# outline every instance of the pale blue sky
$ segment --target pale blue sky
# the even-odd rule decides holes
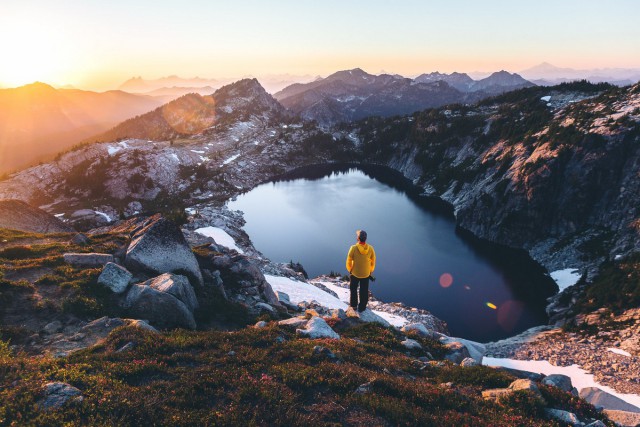
[[[423,1],[413,0],[381,1],[237,0],[233,1],[175,0],[3,0],[0,4],[0,50],[4,55],[0,70],[0,84],[5,86],[35,80],[91,87],[113,85],[132,75],[154,78],[170,74],[185,76],[226,77],[280,73],[324,75],[340,69],[360,67],[374,74],[384,70],[409,76],[431,71],[486,71],[502,69],[518,71],[545,61],[564,67],[585,68],[608,67],[640,67],[640,0],[613,0],[606,2],[591,0],[486,1],[458,0]]]

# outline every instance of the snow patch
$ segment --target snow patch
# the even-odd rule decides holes
[[[625,394],[619,393],[607,386],[601,385],[594,380],[593,374],[589,374],[584,370],[575,365],[568,366],[564,367],[551,365],[548,361],[534,361],[484,357],[483,361],[483,365],[487,366],[502,367],[539,373],[547,375],[556,374],[562,374],[571,377],[572,385],[579,390],[589,387],[596,387],[621,399],[630,404],[640,407],[640,396],[635,394]]]
[[[296,304],[303,301],[308,301],[315,300],[321,305],[330,309],[347,309],[347,304],[339,299],[306,282],[295,281],[289,278],[269,275],[265,275],[265,279],[269,282],[274,291],[286,292],[289,295],[291,303]]]
[[[192,152],[198,154],[204,154],[205,152],[206,151],[196,150],[189,150]]]
[[[241,154],[237,154],[235,155],[234,155],[224,161],[223,160],[223,165],[226,165],[238,158],[240,155]]]
[[[559,292],[561,292],[567,288],[574,285],[578,282],[581,277],[581,275],[577,269],[573,268],[566,268],[568,269],[558,270],[550,273],[551,278],[555,281],[559,288]]]
[[[235,240],[225,231],[220,228],[216,227],[208,226],[210,227],[205,227],[194,230],[195,232],[205,236],[213,238],[216,242],[218,244],[228,248],[236,250],[239,253],[244,254],[244,251],[237,246]]]
[[[628,357],[632,357],[632,355],[626,351],[616,348],[607,348],[608,351],[613,353]]]
[[[178,157],[175,153],[171,153],[170,156],[172,158],[176,161],[178,162],[180,161]]]
[[[551,96],[544,96],[540,98],[540,100],[545,102],[549,102],[551,98]]]

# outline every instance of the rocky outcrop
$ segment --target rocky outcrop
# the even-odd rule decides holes
[[[98,283],[110,289],[116,294],[120,294],[124,292],[128,286],[133,276],[130,272],[123,267],[111,262],[106,264],[98,278]]]
[[[165,274],[141,284],[132,285],[121,304],[129,315],[146,320],[162,328],[170,328],[181,327],[195,330],[196,326],[193,309],[197,304],[194,292],[186,277],[169,274]]]
[[[574,390],[572,384],[570,377],[560,374],[553,374],[549,375],[542,379],[542,384],[553,386],[567,392],[571,392]]]
[[[107,214],[90,209],[82,209],[72,212],[69,218],[69,223],[76,229],[86,231],[96,228],[108,225],[113,221]]]
[[[166,273],[155,278],[149,280],[143,283],[144,286],[148,286],[159,291],[172,295],[183,303],[193,312],[198,306],[198,302],[193,288],[186,277],[184,276]]]
[[[38,406],[44,411],[50,411],[59,409],[68,404],[79,403],[84,400],[80,390],[66,383],[58,382],[51,382],[43,385],[43,391],[44,397],[38,402]]]
[[[152,274],[175,273],[184,274],[197,285],[202,285],[203,281],[202,275],[196,259],[179,227],[171,221],[157,215],[148,219],[142,228],[135,232],[126,253],[125,264],[131,271],[141,271]]]
[[[606,392],[596,387],[589,387],[580,389],[579,396],[596,407],[597,408],[603,408],[611,410],[616,410],[628,412],[640,413],[640,408],[630,404],[617,397]]]
[[[20,200],[0,200],[0,228],[5,228],[28,232],[43,233],[74,232],[73,228],[67,225],[57,218],[38,208],[32,206]]]
[[[450,354],[446,358],[456,363],[460,363],[464,358],[469,357],[473,358],[478,364],[482,364],[483,357],[486,353],[486,348],[484,344],[473,341],[460,338],[446,336],[441,334],[439,337],[440,342],[450,349]]]
[[[204,264],[212,269],[219,271],[224,285],[225,293],[232,298],[243,303],[253,306],[261,302],[264,302],[275,307],[283,307],[280,303],[270,284],[266,280],[264,275],[254,261],[249,257],[241,254],[231,255],[218,255],[212,254]]]

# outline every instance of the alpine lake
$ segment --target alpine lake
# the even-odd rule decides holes
[[[448,324],[451,335],[482,342],[493,341],[511,336],[529,328],[547,323],[546,299],[557,291],[557,287],[546,271],[523,251],[483,241],[456,227],[451,207],[439,199],[420,196],[413,185],[398,173],[382,167],[365,166],[332,165],[305,168],[258,186],[228,203],[231,209],[243,211],[246,222],[244,227],[255,247],[271,260],[277,262],[301,262],[310,278],[329,273],[347,274],[345,262],[348,249],[356,240],[355,234],[358,229],[366,230],[377,257],[375,282],[371,282],[370,290],[377,299],[387,302],[401,302],[409,306],[428,310]]]

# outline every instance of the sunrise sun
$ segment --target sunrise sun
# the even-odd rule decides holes
[[[9,87],[18,86],[38,81],[60,83],[66,81],[68,72],[71,68],[69,47],[63,31],[48,23],[35,20],[22,21],[14,20],[6,20],[0,28],[0,38],[3,42],[0,46],[0,54],[2,58],[2,66],[0,70],[0,84]]]

